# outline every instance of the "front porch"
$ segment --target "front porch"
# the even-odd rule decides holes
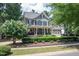
[[[47,35],[51,34],[51,29],[49,28],[30,28],[30,31],[27,33],[30,35]]]

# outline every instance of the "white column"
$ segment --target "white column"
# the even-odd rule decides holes
[[[48,27],[47,29],[47,35],[48,33]]]
[[[35,25],[35,19],[34,21],[34,27]]]
[[[45,34],[45,27],[44,29],[44,36]]]
[[[31,25],[31,20],[29,20],[29,24]]]
[[[43,20],[42,22],[42,27],[43,25]]]
[[[48,21],[47,22],[47,26],[49,26]]]
[[[37,27],[36,29],[36,36],[37,34]]]

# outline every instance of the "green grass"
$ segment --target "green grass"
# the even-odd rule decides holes
[[[73,48],[71,47],[66,47],[68,48],[62,47],[48,47],[44,48],[39,48],[27,49],[20,49],[12,50],[13,54],[11,55],[24,55],[37,53],[50,52],[58,51],[65,50],[69,50]]]

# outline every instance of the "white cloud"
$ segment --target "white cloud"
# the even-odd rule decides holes
[[[22,3],[22,7],[23,11],[31,11],[33,9],[37,12],[41,12],[45,10],[50,10],[48,9],[50,8],[47,9],[46,6],[45,8],[43,3]]]
[[[32,10],[33,9],[37,11],[43,11],[44,9],[43,4],[39,3],[35,6],[32,6]]]

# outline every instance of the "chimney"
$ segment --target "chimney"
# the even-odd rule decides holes
[[[32,12],[35,13],[35,10],[32,9]]]

